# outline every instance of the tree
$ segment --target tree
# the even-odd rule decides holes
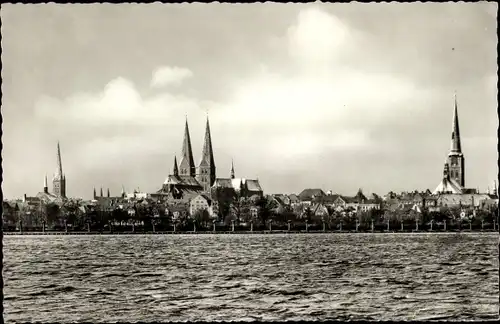
[[[258,209],[258,217],[264,226],[266,225],[268,219],[272,218],[273,215],[272,206],[269,202],[269,200],[265,197],[260,197],[255,201],[255,205]]]
[[[195,212],[193,216],[193,220],[196,225],[197,228],[201,227],[205,227],[206,228],[208,223],[210,222],[211,218],[210,219],[210,214],[208,210],[203,208],[204,209],[199,209]]]

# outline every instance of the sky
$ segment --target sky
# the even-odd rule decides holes
[[[218,177],[229,177],[232,158],[237,177],[259,179],[265,193],[298,193],[307,187],[353,196],[360,187],[364,193],[434,189],[442,178],[444,162],[450,148],[454,95],[456,91],[465,164],[466,186],[484,191],[498,178],[497,160],[497,4],[484,2],[466,3],[410,3],[268,4],[154,4],[32,5],[2,4],[2,143],[3,193],[6,198],[34,195],[43,189],[43,179],[47,174],[50,183],[56,168],[56,145],[60,140],[63,169],[67,179],[67,196],[90,198],[94,187],[118,196],[123,186],[129,193],[135,188],[145,192],[156,192],[172,171],[174,156],[180,157],[186,116],[189,123],[195,164],[200,161],[207,114],[209,118]]]

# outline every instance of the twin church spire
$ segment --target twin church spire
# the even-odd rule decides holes
[[[196,175],[196,169],[193,156],[191,143],[187,118],[186,117],[184,137],[182,149],[182,155],[179,167],[180,167],[180,175],[185,175],[193,177]]]
[[[204,191],[208,192],[215,181],[216,175],[216,171],[211,136],[209,121],[207,116],[205,136],[201,159],[197,169],[194,162],[188,123],[187,118],[186,119],[185,128],[182,151],[182,156],[178,167],[177,164],[177,160],[174,156],[173,176],[187,176],[195,178],[201,185]]]

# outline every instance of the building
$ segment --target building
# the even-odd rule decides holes
[[[260,184],[258,179],[236,178],[234,168],[234,163],[232,163],[230,175],[230,178],[216,178],[214,183],[211,189],[212,197],[215,199],[219,199],[223,197],[226,199],[233,199],[229,197],[240,197],[248,198],[256,196],[261,198],[263,195],[263,190]]]
[[[207,116],[204,141],[201,158],[197,168],[195,165],[192,150],[188,122],[186,118],[182,152],[182,156],[178,165],[175,156],[172,172],[163,183],[162,188],[152,195],[155,199],[189,204],[192,199],[201,199],[200,195],[209,199],[214,214],[218,212],[221,201],[224,206],[232,201],[237,197],[263,197],[263,191],[258,180],[254,179],[240,178],[235,178],[234,166],[233,162],[229,178],[217,178],[215,162],[209,120]]]
[[[57,166],[56,171],[53,178],[53,194],[59,197],[66,198],[66,178],[63,172],[62,167],[62,162],[59,141],[57,144]]]
[[[57,144],[57,153],[56,157],[57,165],[54,175],[52,183],[53,183],[53,189],[50,193],[48,189],[47,175],[44,179],[43,191],[37,193],[35,197],[28,197],[24,194],[24,201],[31,201],[32,204],[40,204],[55,203],[60,204],[67,199],[66,192],[66,178],[62,168],[62,161],[59,141]]]
[[[322,189],[317,189],[307,188],[302,191],[298,196],[299,200],[303,203],[310,205],[311,205],[315,198],[326,196],[326,195]]]
[[[189,203],[190,216],[194,216],[199,210],[206,210],[210,216],[211,217],[217,216],[215,212],[214,214],[213,202],[211,198],[207,195],[205,194],[200,194],[192,199]]]
[[[443,177],[441,181],[433,192],[433,194],[451,193],[454,194],[477,194],[477,189],[465,188],[465,160],[463,152],[462,152],[459,126],[457,98],[455,94],[454,101],[454,111],[452,129],[450,151],[445,161],[443,172]]]
[[[209,122],[207,117],[207,125],[202,157],[197,175],[192,150],[188,122],[186,118],[184,137],[182,149],[182,156],[179,165],[177,165],[177,160],[174,156],[174,161],[173,172],[167,178],[161,188],[157,193],[166,195],[172,199],[190,199],[200,194],[209,188],[212,180],[215,176],[215,166],[210,134]],[[198,180],[202,180],[201,184]]]

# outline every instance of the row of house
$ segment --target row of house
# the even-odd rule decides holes
[[[498,196],[496,192],[490,193],[482,193],[453,194],[447,193],[433,194],[428,190],[420,192],[419,191],[395,193],[391,192],[383,196],[372,194],[367,198],[360,189],[355,196],[349,196],[334,194],[330,191],[326,193],[321,189],[305,189],[299,194],[277,194],[271,195],[273,201],[277,207],[276,211],[282,211],[287,207],[302,214],[307,208],[316,216],[324,216],[333,210],[342,212],[349,209],[355,212],[366,212],[372,210],[414,210],[420,213],[424,208],[430,211],[439,211],[444,207],[471,207],[475,209],[480,209],[491,210],[494,206],[498,206]]]

